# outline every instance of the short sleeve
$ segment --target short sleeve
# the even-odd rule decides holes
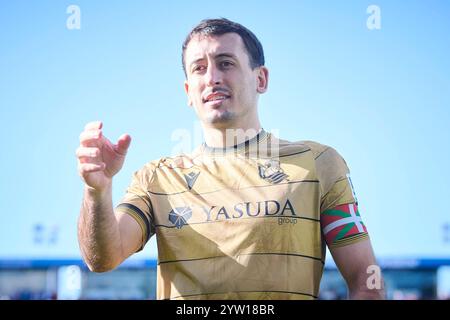
[[[316,167],[321,187],[321,210],[320,218],[322,231],[327,245],[332,248],[348,245],[367,239],[368,235],[367,229],[361,218],[358,208],[358,203],[350,176],[349,169],[344,159],[333,148],[325,146],[316,156]]]
[[[153,219],[153,213],[152,206],[148,192],[148,186],[151,181],[153,176],[153,172],[149,166],[146,166],[133,174],[132,180],[125,194],[114,211],[128,214],[137,221],[141,228],[143,236],[142,241],[142,245],[138,251],[142,250],[145,245],[153,234],[155,233],[155,229]]]
[[[321,200],[320,211],[323,212],[339,205],[351,203],[357,203],[357,199],[353,187],[350,177],[350,173],[347,165],[345,161],[336,150],[330,147],[323,146],[323,149],[315,156],[317,174],[320,182],[321,196]]]

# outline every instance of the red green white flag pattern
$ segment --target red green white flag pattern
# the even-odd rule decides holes
[[[335,208],[324,211],[321,215],[321,221],[322,231],[325,237],[326,243],[330,246],[349,244],[366,238],[368,235],[367,230],[360,216],[356,202],[337,206]]]

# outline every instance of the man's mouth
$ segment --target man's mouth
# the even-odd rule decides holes
[[[221,92],[217,92],[207,95],[203,100],[204,103],[218,103],[221,101],[223,101],[230,98],[231,96],[228,94]]]

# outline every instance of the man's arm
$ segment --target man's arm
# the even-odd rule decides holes
[[[369,239],[366,239],[359,242],[340,247],[329,248],[335,262],[338,268],[346,282],[349,290],[349,299],[385,299],[384,287],[384,283],[382,278],[380,269],[376,263],[372,247]]]
[[[85,187],[78,225],[78,238],[81,251],[84,259],[91,271],[102,272],[112,270],[138,249],[142,243],[142,232],[140,226],[133,218],[126,214],[114,213],[112,201],[112,178],[122,167],[131,139],[128,135],[121,136],[116,146],[102,135],[102,122],[93,122],[86,125],[85,129],[80,136],[80,146],[77,150],[78,166],[79,173],[85,183]]]
[[[127,214],[119,213],[115,214],[113,209],[111,191],[110,187],[103,192],[98,192],[90,187],[86,186],[78,223],[78,235],[80,247],[83,257],[90,270],[96,272],[103,272],[111,270],[115,268],[133,253],[137,251],[141,244],[142,238],[142,231],[137,221]]]

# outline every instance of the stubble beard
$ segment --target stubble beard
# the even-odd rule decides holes
[[[207,115],[205,119],[207,123],[214,125],[220,125],[220,124],[224,125],[228,124],[233,121],[236,117],[236,114],[233,112],[227,110],[218,115]]]

